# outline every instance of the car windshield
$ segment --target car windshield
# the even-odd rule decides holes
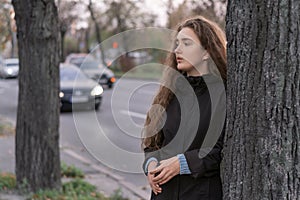
[[[19,60],[17,59],[8,59],[4,60],[4,63],[6,67],[18,67],[19,65]]]
[[[81,69],[85,70],[83,69],[100,69],[101,67],[100,63],[96,61],[90,61],[82,63],[81,67],[80,65]]]
[[[75,70],[71,68],[67,68],[67,67],[65,68],[61,68],[60,71],[60,80],[65,81],[69,81],[82,80],[87,79],[87,77],[79,71]]]
[[[18,65],[18,63],[8,63],[7,62],[6,67],[17,67]]]
[[[70,63],[74,64],[79,67],[81,66],[79,65],[81,65],[85,58],[83,57],[79,57],[77,58],[72,58],[70,62]]]

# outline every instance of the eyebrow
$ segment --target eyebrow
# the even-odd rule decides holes
[[[189,38],[180,38],[179,40],[177,37],[175,41],[180,41],[178,40],[187,41],[193,41],[193,42],[195,41]]]

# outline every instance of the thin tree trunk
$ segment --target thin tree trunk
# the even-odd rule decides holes
[[[60,35],[61,35],[60,39],[61,37],[60,44],[61,51],[60,56],[60,62],[64,62],[65,58],[64,47],[64,40],[66,32],[67,31],[64,31],[60,30]]]
[[[100,52],[101,54],[101,58],[104,65],[106,65],[105,58],[105,57],[102,46],[101,42],[102,42],[100,30],[100,28],[98,24],[95,16],[93,11],[93,7],[92,0],[89,0],[89,3],[88,8],[90,12],[93,23],[94,22],[96,33],[96,37],[99,47]]]
[[[11,58],[15,57],[14,54],[15,50],[14,46],[15,48],[14,34],[12,28],[11,20],[11,16],[10,16],[8,11],[6,11],[5,10],[4,15],[6,19],[8,30],[10,37],[11,41],[11,45],[10,56]]]
[[[300,88],[300,1],[296,0],[282,1],[229,1],[227,10],[226,29],[228,44],[228,82],[227,111],[228,115],[227,132],[225,140],[223,166],[223,179],[224,199],[267,200],[277,199],[300,200],[300,194]]]
[[[16,57],[14,56],[15,48],[14,50],[15,44],[14,37],[13,33],[14,35],[12,28],[12,26],[10,21],[10,19],[11,21],[10,16],[6,16],[8,17],[7,21],[8,19],[9,33],[11,37],[11,50],[10,57],[12,58]]]
[[[85,49],[86,53],[89,53],[90,49],[89,44],[90,28],[87,28],[85,31],[85,37],[84,35],[85,39],[84,37],[85,41]]]
[[[27,184],[26,187],[30,190],[36,191],[45,188],[58,189],[61,187],[60,170],[59,145],[59,60],[60,44],[57,9],[53,0],[42,1],[40,0],[12,0],[16,14],[17,32],[19,51],[20,66],[19,77],[19,94],[16,133],[16,174],[18,186],[24,186],[24,180]]]

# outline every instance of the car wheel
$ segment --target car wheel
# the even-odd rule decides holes
[[[108,88],[111,89],[113,86],[113,84],[108,84]]]
[[[100,103],[96,103],[98,104],[95,104],[95,110],[98,111],[100,107]]]

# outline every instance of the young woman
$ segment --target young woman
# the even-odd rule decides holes
[[[198,16],[187,20],[178,26],[174,47],[174,52],[171,52],[168,59],[167,68],[164,74],[164,82],[154,100],[151,109],[148,111],[144,129],[144,137],[142,143],[145,154],[144,170],[152,190],[151,199],[160,200],[199,200],[222,200],[222,188],[220,174],[221,151],[223,146],[225,111],[225,92],[224,88],[226,80],[226,42],[224,33],[216,24],[202,17]]]

